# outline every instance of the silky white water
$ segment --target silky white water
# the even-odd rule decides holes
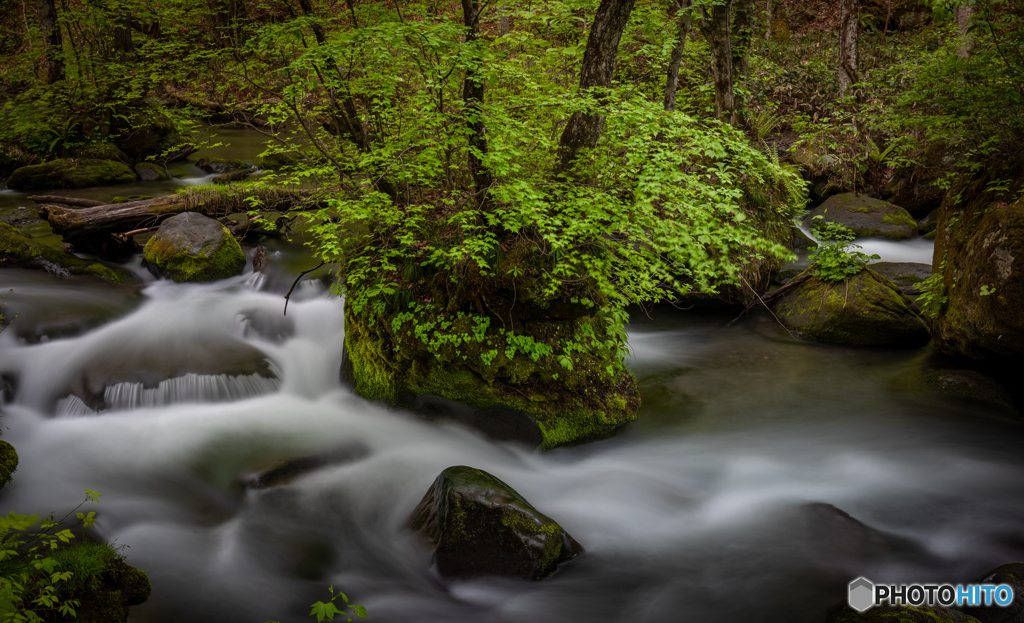
[[[657,309],[652,321],[637,312],[632,330],[633,367],[645,396],[641,418],[612,440],[543,453],[512,443],[495,443],[462,426],[429,421],[369,403],[342,386],[339,377],[344,330],[343,303],[310,280],[282,314],[282,291],[256,291],[251,275],[209,285],[148,284],[137,302],[76,335],[31,343],[9,331],[0,336],[0,372],[15,381],[14,399],[3,407],[4,438],[15,445],[22,461],[13,481],[0,495],[1,511],[49,513],[78,505],[86,487],[99,491],[97,536],[125,545],[129,563],[148,572],[155,590],[147,603],[132,608],[133,622],[308,622],[309,603],[326,597],[331,584],[368,608],[372,621],[820,621],[825,608],[841,600],[850,579],[960,582],[1024,555],[1021,425],[996,413],[904,389],[900,380],[921,367],[929,351],[855,350],[797,343],[767,321],[728,322]],[[441,469],[465,464],[492,472],[565,527],[588,551],[541,583],[483,579],[446,585],[430,571],[428,555],[404,526],[408,515]],[[80,418],[60,412],[68,390],[97,358],[200,351],[209,359],[242,346],[262,353],[275,378],[262,383],[243,376],[176,376],[154,386],[127,383],[107,388],[104,408]],[[348,457],[277,487],[245,489],[244,476],[285,459],[327,452]],[[808,503],[834,504],[894,543],[862,548],[860,527],[820,525]],[[50,292],[80,286],[53,279]]]

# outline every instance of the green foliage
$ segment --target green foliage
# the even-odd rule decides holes
[[[39,623],[57,612],[61,617],[74,618],[80,602],[78,598],[82,591],[88,589],[108,562],[120,555],[106,544],[66,548],[74,537],[71,527],[61,527],[73,512],[77,518],[75,525],[92,526],[96,518],[95,512],[77,512],[84,503],[98,501],[100,494],[87,489],[85,500],[61,519],[56,521],[53,515],[42,520],[36,515],[21,515],[11,512],[5,517],[0,517],[0,623]]]
[[[318,601],[313,604],[311,609],[310,616],[315,616],[318,622],[326,620],[333,621],[335,616],[347,617],[347,621],[351,621],[355,618],[364,619],[368,619],[368,614],[364,606],[349,603],[348,597],[342,592],[335,593],[332,585],[329,589],[331,596],[328,602]],[[346,608],[352,609],[348,611],[339,609],[335,603],[340,597]]]
[[[944,261],[939,270],[935,272],[929,277],[918,284],[921,294],[917,300],[921,305],[922,314],[927,318],[936,319],[941,315],[948,303],[948,295],[943,278]]]
[[[868,260],[881,258],[876,254],[870,256],[858,251],[851,251],[850,248],[860,248],[860,246],[851,244],[856,236],[851,229],[841,224],[824,220],[819,214],[815,219],[822,219],[812,229],[812,233],[819,241],[817,247],[810,253],[814,273],[820,280],[827,283],[842,282],[859,273],[866,267]]]

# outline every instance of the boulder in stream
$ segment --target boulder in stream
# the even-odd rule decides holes
[[[484,471],[464,466],[446,468],[437,478],[410,517],[409,525],[431,545],[438,572],[445,578],[464,578],[484,576],[518,577],[527,580],[540,580],[552,574],[560,564],[570,561],[583,553],[583,548],[556,522],[538,511],[506,483]]]
[[[242,273],[246,263],[246,258],[238,242],[223,224],[196,212],[184,212],[168,219],[161,224],[160,229],[147,243],[144,249],[144,258],[147,264],[159,274],[179,282],[204,282],[227,278]]]
[[[829,198],[817,208],[808,214],[807,222],[813,225],[813,218],[820,215],[826,220],[847,226],[859,237],[879,237],[894,240],[903,240],[918,236],[918,224],[907,211],[894,204],[869,197],[863,194],[843,193]]]
[[[238,160],[230,160],[218,158],[201,158],[196,162],[196,166],[207,173],[217,173],[222,174],[242,170],[248,170],[249,166],[244,161]]]
[[[107,543],[77,543],[73,546],[55,551],[52,555],[62,569],[74,569],[73,581],[82,583],[75,595],[80,602],[76,610],[76,616],[73,620],[78,623],[128,623],[129,607],[144,603],[150,595],[152,588],[148,575],[143,571],[127,564],[121,554]]]
[[[31,191],[49,189],[73,189],[120,184],[131,182],[137,178],[135,172],[123,163],[109,160],[87,159],[57,159],[46,163],[21,167],[13,172],[7,182],[8,188],[23,191]]]
[[[892,606],[888,605],[876,606],[862,612],[855,611],[844,602],[830,609],[824,619],[824,623],[979,623],[977,619],[961,612],[938,607]]]
[[[927,326],[910,305],[909,301],[895,284],[867,268],[860,273],[841,283],[826,283],[811,275],[774,303],[774,313],[787,328],[798,332],[807,339],[827,343],[864,346],[893,346],[902,347],[919,346],[927,342],[929,338]]]
[[[1013,601],[1006,607],[968,607],[963,609],[964,613],[973,617],[982,623],[1024,623],[1024,562],[1014,562],[1005,564],[976,578],[972,583],[987,584],[1006,584],[1010,585],[1014,593]]]
[[[8,268],[41,268],[58,276],[64,277],[72,275],[93,275],[120,284],[126,284],[135,281],[134,276],[128,271],[110,267],[99,262],[84,260],[65,252],[40,243],[24,235],[14,227],[5,223],[0,223],[0,266]]]
[[[160,181],[170,179],[170,177],[164,168],[157,164],[149,162],[141,162],[135,165],[134,169],[140,180],[145,181]]]
[[[19,460],[16,449],[9,443],[0,439],[0,490],[11,480],[12,475],[18,467]]]

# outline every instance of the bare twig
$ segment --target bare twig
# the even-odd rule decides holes
[[[284,315],[286,316],[288,303],[294,289],[304,275],[314,271],[325,265],[326,261],[321,261],[318,265],[314,267],[301,272],[293,283],[285,297]]]

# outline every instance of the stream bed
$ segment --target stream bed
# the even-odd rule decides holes
[[[62,513],[81,502],[85,487],[101,492],[95,534],[124,546],[129,563],[148,572],[154,586],[149,602],[132,608],[132,620],[147,623],[309,622],[309,603],[328,597],[327,586],[342,590],[379,622],[821,621],[826,608],[845,599],[847,582],[860,575],[882,582],[962,582],[1024,555],[1024,428],[1013,414],[983,404],[953,401],[924,390],[915,380],[934,359],[932,345],[910,350],[856,349],[799,342],[768,318],[705,316],[664,306],[631,314],[631,365],[645,397],[639,419],[611,440],[543,453],[512,443],[498,443],[456,423],[433,422],[367,402],[342,385],[339,376],[344,330],[343,305],[315,274],[302,282],[283,316],[283,295],[310,253],[279,242],[271,247],[270,272],[199,285],[154,280],[136,264],[144,283],[127,289],[84,278],[58,278],[43,272],[0,268],[0,292],[13,288],[6,311],[21,314],[0,338],[0,372],[14,388],[3,407],[3,438],[16,446],[22,463],[0,498],[3,512]],[[428,554],[406,527],[407,517],[442,469],[465,464],[493,473],[566,528],[587,551],[546,581],[535,583],[490,579],[444,583],[430,570]],[[166,387],[124,381],[95,405],[71,405],[66,397],[91,374],[120,366],[174,377]],[[329,456],[321,467],[275,487],[253,488],[252,475],[287,458]],[[925,240],[891,250],[869,249],[895,261],[924,256]],[[217,372],[251,365],[254,357],[263,367],[242,379]],[[204,369],[180,374],[198,360]]]

